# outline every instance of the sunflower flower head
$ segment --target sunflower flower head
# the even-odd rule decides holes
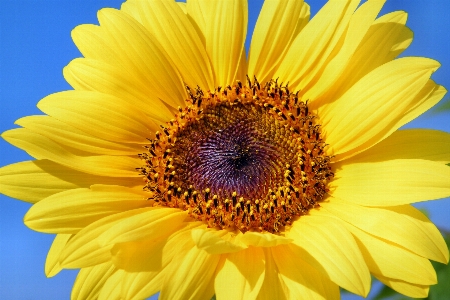
[[[25,225],[37,231],[57,234],[48,255],[45,268],[47,276],[52,277],[64,268],[80,270],[72,290],[72,299],[144,299],[160,291],[160,299],[252,299],[339,299],[339,287],[367,297],[372,275],[391,288],[410,297],[426,297],[430,285],[437,283],[435,271],[428,259],[448,263],[448,249],[438,229],[410,203],[450,196],[449,134],[432,130],[397,130],[442,100],[447,90],[429,78],[440,65],[432,59],[417,57],[396,58],[412,42],[412,33],[406,26],[406,13],[401,11],[379,16],[384,0],[354,1],[331,0],[310,20],[309,4],[299,0],[265,1],[258,19],[247,58],[244,47],[248,5],[246,0],[221,1],[189,0],[185,4],[169,0],[127,0],[119,10],[105,9],[98,12],[99,25],[80,25],[71,34],[83,57],[74,60],[64,69],[64,77],[74,89],[46,96],[37,105],[46,115],[25,117],[16,121],[22,128],[5,131],[2,137],[37,159],[0,168],[1,193],[33,203],[25,218]]]
[[[239,82],[234,86],[220,87],[207,95],[199,88],[194,91],[187,87],[189,97],[185,108],[179,107],[179,111],[166,127],[156,133],[146,153],[140,154],[146,165],[139,170],[146,178],[146,187],[156,205],[180,208],[188,211],[189,217],[203,221],[211,228],[238,230],[242,232],[254,230],[276,233],[296,217],[306,213],[310,207],[316,207],[327,191],[327,183],[333,176],[330,166],[330,157],[324,154],[325,144],[320,135],[320,126],[314,121],[315,115],[310,112],[307,105],[286,87],[271,80],[263,88],[256,79],[253,83],[248,78],[248,87]]]

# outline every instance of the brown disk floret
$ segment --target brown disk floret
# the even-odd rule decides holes
[[[330,157],[324,154],[325,145],[315,115],[308,110],[308,105],[286,87],[273,80],[261,86],[255,78],[253,84],[249,79],[246,87],[240,81],[234,86],[229,86],[205,93],[199,88],[193,89],[186,87],[189,97],[186,108],[179,107],[179,112],[150,142],[147,152],[139,155],[146,163],[139,171],[146,179],[145,189],[152,195],[148,198],[156,205],[180,208],[188,211],[191,217],[206,222],[210,227],[239,229],[243,232],[250,230],[262,230],[275,233],[311,208],[316,207],[327,191],[327,183],[334,175],[330,167]]]

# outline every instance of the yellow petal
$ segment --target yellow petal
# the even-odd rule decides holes
[[[121,99],[114,96],[90,91],[66,91],[52,94],[41,100],[38,104],[38,108],[47,114],[85,132],[105,140],[127,143],[137,143],[146,144],[146,138],[150,137],[151,133],[157,130],[158,126],[137,109]]]
[[[444,263],[448,263],[449,253],[447,247],[443,238],[436,226],[431,222],[421,213],[416,209],[410,205],[406,205],[394,207],[378,208],[370,208],[347,203],[338,199],[331,198],[329,202],[325,202],[321,204],[322,208],[334,216],[339,218],[357,227],[366,232],[383,239],[387,240],[423,257]]]
[[[275,235],[270,233],[264,232],[265,233],[247,231],[243,235],[239,237],[239,240],[247,245],[257,247],[273,247],[278,245],[287,244],[291,243],[293,240],[280,235]]]
[[[122,10],[139,20],[145,28],[160,44],[178,70],[185,83],[193,88],[198,85],[204,90],[215,90],[213,72],[209,62],[208,56],[200,38],[186,15],[175,1],[159,0],[155,1],[128,1],[122,5]]]
[[[192,23],[205,47],[206,47],[206,42],[205,38],[206,32],[206,12],[211,9],[206,6],[213,5],[212,1],[198,0],[188,0],[186,3],[186,8],[188,17],[191,23]]]
[[[10,197],[33,203],[35,203],[51,195],[64,191],[77,188],[88,187],[93,184],[105,184],[116,185],[120,184],[127,187],[137,186],[142,184],[142,179],[136,178],[101,177],[80,172],[60,165],[48,160],[35,160],[16,163],[0,168],[0,192]]]
[[[316,99],[338,80],[346,70],[348,65],[351,61],[353,55],[363,39],[384,4],[386,0],[375,0],[363,3],[355,12],[351,17],[345,33],[342,37],[342,44],[334,57],[330,58],[324,69],[312,82],[303,97],[306,99]]]
[[[176,2],[176,4],[178,4],[181,9],[183,12],[183,13],[187,14],[187,12],[186,3],[184,2]]]
[[[62,268],[59,262],[59,259],[62,251],[67,242],[72,236],[71,234],[57,234],[49,250],[45,264],[45,273],[47,277],[52,277],[58,274],[62,269]]]
[[[425,129],[408,129],[406,130],[400,130],[396,131],[391,135],[379,143],[365,151],[344,162],[347,164],[370,162],[381,162],[389,160],[402,159],[419,159],[430,160],[446,164],[450,162],[450,134],[442,131]]]
[[[248,62],[246,56],[246,51],[245,47],[243,47],[241,53],[241,55],[237,71],[236,76],[236,81],[246,82],[247,81],[248,67]]]
[[[289,81],[290,90],[302,90],[314,77],[329,59],[332,52],[347,27],[351,16],[358,5],[359,1],[338,1],[328,1],[322,8],[297,36],[290,46],[274,77],[279,77],[281,81],[285,82]]]
[[[93,266],[111,260],[111,251],[112,245],[100,246],[99,236],[112,226],[134,215],[150,209],[151,208],[141,208],[119,213],[97,220],[79,231],[66,245],[60,257],[60,263],[65,268],[83,268]]]
[[[427,84],[424,88],[416,97],[403,117],[398,123],[395,127],[400,127],[415,119],[438,103],[446,95],[447,91],[444,87],[436,84],[433,80],[429,80]]]
[[[352,292],[366,297],[370,289],[370,274],[362,255],[353,237],[345,227],[344,223],[339,221],[334,218],[322,217],[318,211],[312,211],[310,215],[303,216],[294,222],[288,236],[294,240],[291,251],[295,251],[296,256],[300,257],[310,265],[324,274],[337,284]]]
[[[205,0],[201,2],[206,24],[205,31],[206,50],[210,58],[215,76],[215,86],[224,86],[228,84],[234,84],[236,79],[238,68],[241,58],[241,54],[244,44],[247,30],[248,8],[247,0],[228,0],[214,1],[210,4],[204,5]]]
[[[63,75],[66,80],[75,90],[84,91],[96,91],[105,94],[112,95],[124,100],[155,120],[162,122],[166,122],[173,117],[173,113],[153,92],[147,82],[141,80],[134,74],[120,65],[112,65],[103,61],[89,58],[78,58],[71,61],[63,70]]]
[[[165,275],[164,270],[154,272],[125,272],[122,280],[121,289],[121,293],[122,299],[126,299],[137,300],[146,299],[150,296],[158,292],[161,288]]]
[[[335,178],[330,184],[331,196],[357,204],[369,206],[392,206],[428,200],[433,200],[450,196],[450,168],[443,164],[431,161],[415,159],[399,159],[372,163],[361,163],[347,164],[343,163],[336,166]]]
[[[47,159],[64,166],[73,169],[90,174],[111,177],[141,177],[135,169],[142,165],[142,161],[136,157],[122,156],[111,156],[107,155],[95,156],[79,156],[72,153],[66,148],[43,136],[33,132],[25,128],[16,128],[0,134],[6,141],[23,150],[33,157],[39,159]],[[128,179],[125,183],[128,184]]]
[[[425,285],[419,285],[406,282],[389,278],[379,275],[374,275],[377,279],[383,283],[399,293],[400,293],[409,297],[418,298],[426,298],[428,295],[429,290],[429,286]]]
[[[76,233],[84,227],[101,218],[120,212],[148,206],[149,202],[139,193],[132,189],[116,186],[101,186],[100,188],[92,185],[91,189],[82,188],[70,190],[56,194],[44,199],[32,206],[25,216],[24,221],[25,225],[36,231],[51,233]]]
[[[126,13],[111,9],[102,9],[98,14],[98,18],[101,26],[83,25],[76,27],[72,32],[72,37],[75,43],[85,57],[103,61],[112,65],[120,64],[123,68],[128,70],[137,79],[148,84],[154,95],[174,107],[185,104],[183,100],[187,98],[181,78],[173,64],[167,57],[160,44],[135,20]]]
[[[205,225],[203,221],[196,221],[194,222],[190,222],[184,227],[178,230],[170,236],[168,237],[168,241],[164,247],[163,254],[163,260],[164,258],[163,265],[165,266],[175,257],[180,253],[188,252],[192,247],[196,247],[192,237],[191,229],[192,230],[199,228],[205,228]]]
[[[153,93],[171,106],[176,107],[179,105],[184,106],[187,96],[182,79],[173,62],[166,54],[159,41],[147,32],[144,27],[127,14],[118,10],[105,8],[99,11],[98,14],[99,23],[105,30],[108,41],[111,38],[120,51],[120,55],[131,68],[151,86]]]
[[[57,143],[73,149],[72,151],[78,151],[82,153],[90,153],[90,155],[135,155],[143,151],[143,146],[139,144],[126,144],[108,141],[91,135],[49,116],[27,116],[16,121],[15,123],[36,133],[51,139]]]
[[[186,211],[181,211],[180,209],[170,208],[153,207],[153,208],[138,214],[136,214],[116,224],[100,236],[101,245],[129,242],[143,240],[154,240],[169,235],[174,232],[179,228],[185,225],[184,221],[187,217]]]
[[[259,300],[268,300],[279,299],[281,300],[294,299],[295,295],[290,295],[289,290],[282,277],[278,270],[272,254],[271,248],[264,247],[266,248],[260,248],[264,251],[265,262],[264,281],[257,298]]]
[[[214,295],[214,290],[212,289],[215,271],[221,255],[212,255],[196,247],[192,247],[187,253],[178,255],[169,265],[160,294],[159,299],[163,300],[170,299],[209,299]],[[210,292],[210,295],[205,295],[206,290]]]
[[[112,274],[106,281],[101,290],[98,297],[98,300],[120,300],[121,298],[121,287],[122,279],[124,275],[125,272],[122,270],[118,270]]]
[[[120,243],[114,245],[111,249],[112,262],[117,268],[126,270],[128,272],[159,272],[163,267],[163,249],[168,240],[165,236],[161,238],[143,241]]]
[[[256,299],[264,279],[264,253],[260,248],[252,247],[251,248],[238,252],[229,254],[224,261],[224,263],[218,271],[215,280],[215,291],[217,299]]]
[[[265,82],[271,79],[275,69],[283,57],[287,48],[284,46],[289,44],[294,36],[297,23],[304,4],[302,0],[276,1],[265,1],[262,8],[255,26],[251,42],[249,53],[249,61],[248,74],[251,79],[255,75],[259,82]]]
[[[271,248],[272,254],[281,278],[289,290],[290,299],[323,299],[325,300],[340,299],[339,294],[339,289],[338,285],[332,282],[328,277],[306,263],[295,251],[291,251],[292,246],[279,246]],[[291,258],[295,256],[295,260]]]
[[[122,297],[126,299],[141,299],[146,298],[160,290],[169,264],[180,253],[184,253],[195,246],[191,238],[191,229],[206,226],[201,222],[192,222],[187,226],[179,230],[170,236],[161,238],[157,240],[140,241],[115,244],[111,250],[112,260],[115,266],[126,271],[122,280]],[[152,259],[141,259],[144,257]]]
[[[290,41],[292,42],[304,28],[308,23],[310,19],[310,7],[305,1],[302,6],[298,21],[297,22],[294,34],[294,39]],[[289,46],[287,47],[290,47],[290,43]]]
[[[239,236],[243,235],[239,231],[238,233],[230,232],[226,230],[218,230],[210,228],[201,228],[197,229],[193,229],[191,232],[193,241],[199,249],[202,249],[211,254],[215,254],[230,253],[240,251],[248,247],[248,246],[240,241]]]
[[[115,42],[109,39],[104,28],[93,24],[83,24],[74,28],[71,33],[71,36],[75,44],[84,57],[91,59],[102,61],[111,65],[115,65],[119,60],[123,66],[124,62],[119,52],[120,48],[115,48]],[[128,69],[125,65],[124,65],[124,69]],[[134,71],[132,68],[130,71]]]
[[[112,276],[116,270],[114,266],[110,262],[106,262],[95,266],[86,268],[82,268],[78,274],[72,289],[71,298],[73,300],[92,300],[96,299],[99,295],[100,291],[103,287],[108,278]]]
[[[339,155],[346,155],[356,148],[364,145],[368,148],[380,140],[388,133],[398,129],[392,125],[400,120],[408,109],[410,104],[414,102],[415,97],[425,85],[434,71],[439,67],[439,63],[430,59],[411,57],[407,57],[393,61],[375,69],[359,81],[337,100],[322,107],[319,111],[327,141],[331,146],[333,154]]]
[[[347,227],[354,236],[357,243],[372,274],[378,274],[382,276],[405,281],[411,283],[425,285],[436,284],[437,280],[436,273],[432,265],[428,259],[418,256],[403,248],[389,241],[377,238],[353,226],[349,225]]]
[[[392,60],[408,47],[412,40],[413,34],[411,30],[405,26],[407,15],[404,11],[398,11],[384,15],[373,22],[351,58],[344,71],[339,77],[335,83],[329,86],[326,92],[314,100],[311,104],[311,108],[319,107],[321,104],[329,102],[340,97],[352,86],[364,76],[376,68]]]
[[[436,84],[431,80],[428,81],[419,93],[414,98],[405,110],[404,115],[397,119],[390,129],[391,130],[385,130],[376,135],[368,142],[363,144],[344,154],[339,155],[335,158],[335,161],[345,159],[365,150],[373,146],[373,144],[386,138],[389,136],[396,130],[405,124],[416,118],[441,100],[447,92],[445,88]]]

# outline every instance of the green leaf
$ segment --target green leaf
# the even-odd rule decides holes
[[[431,110],[432,113],[437,114],[446,112],[450,112],[450,98],[448,98],[444,100],[441,100],[439,104]]]
[[[379,294],[374,297],[373,300],[388,300],[386,299],[393,300],[407,300],[412,299],[398,293],[389,287],[384,285]]]
[[[449,299],[450,291],[450,265],[447,265],[435,262],[432,262],[437,274],[438,281],[437,285],[430,286],[429,299],[432,300],[444,300]],[[443,232],[445,241],[446,241],[448,247],[450,247],[450,232],[444,232],[441,230]]]
[[[433,266],[435,269],[437,274],[438,284],[430,286],[430,289],[428,297],[424,299],[433,300],[448,300],[450,293],[450,265],[447,265],[432,261]],[[398,293],[387,286],[383,286],[379,293],[372,300],[405,300],[412,299],[414,298],[407,297]],[[450,247],[450,232],[444,231],[446,230],[441,230],[448,247]]]
[[[423,213],[426,217],[430,219],[430,213],[428,209],[424,208],[419,208],[419,211]]]

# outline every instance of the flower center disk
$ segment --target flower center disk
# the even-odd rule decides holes
[[[286,87],[272,80],[262,87],[256,80],[252,83],[248,79],[248,86],[243,86],[240,82],[235,86],[219,87],[216,91],[205,93],[199,88],[194,90],[187,87],[189,97],[186,108],[179,107],[179,112],[150,142],[147,152],[139,155],[146,163],[139,170],[146,180],[145,188],[150,194],[149,200],[154,201],[154,205],[180,208],[188,211],[189,215],[195,219],[205,221],[210,227],[238,229],[242,231],[257,230],[275,233],[311,208],[316,207],[327,191],[327,183],[334,175],[330,167],[330,157],[324,154],[325,145],[315,115],[308,110],[308,106]]]

